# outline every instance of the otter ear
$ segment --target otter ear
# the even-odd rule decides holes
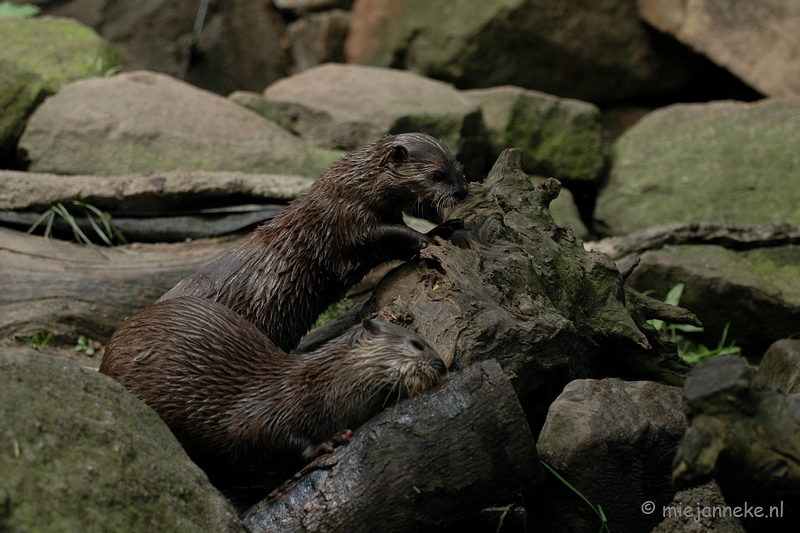
[[[410,160],[409,154],[407,148],[402,145],[396,145],[387,153],[381,161],[381,166],[384,166],[390,163],[394,165],[399,165],[409,160]]]
[[[354,343],[358,342],[363,338],[369,338],[370,335],[377,333],[380,329],[379,325],[375,321],[368,319],[363,319],[361,323],[361,328],[356,334],[354,338]]]

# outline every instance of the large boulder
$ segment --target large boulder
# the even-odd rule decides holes
[[[748,358],[758,360],[773,341],[796,334],[800,320],[800,246],[794,245],[760,248],[739,252],[716,245],[681,245],[641,254],[641,262],[628,279],[628,284],[640,291],[655,290],[655,297],[663,298],[671,288],[679,283],[686,284],[680,300],[680,305],[694,312],[703,324],[704,332],[693,337],[707,346],[716,348],[726,323],[730,323],[726,343],[734,341]]]
[[[24,130],[27,119],[33,111],[44,99],[48,92],[42,79],[33,72],[26,70],[7,60],[0,60],[0,168],[8,168],[12,166],[18,140]]]
[[[612,234],[622,234],[668,222],[723,221],[753,224],[777,222],[800,223],[800,189],[798,151],[800,144],[800,97],[766,99],[755,103],[719,102],[704,104],[679,104],[660,109],[646,116],[619,138],[610,154],[611,166],[609,182],[599,195],[595,216],[607,225]]]
[[[127,70],[147,69],[164,73],[186,80],[197,86],[222,94],[227,94],[237,89],[260,91],[267,85],[285,74],[285,59],[280,43],[285,27],[280,15],[270,2],[259,0],[231,0],[211,3],[203,18],[202,30],[196,38],[196,48],[189,52],[201,2],[182,2],[154,0],[122,3],[105,0],[36,0],[36,4],[41,7],[43,13],[74,18],[93,28],[114,45],[122,58]]]
[[[800,94],[800,63],[797,59],[800,54],[800,11],[795,0],[760,0],[756,2],[732,2],[728,0],[699,0],[695,1],[675,0],[637,0],[641,17],[660,31],[670,34],[736,75],[750,85],[766,95],[773,96]]]
[[[542,93],[511,86],[463,91],[463,95],[480,106],[496,157],[506,148],[515,147],[522,149],[524,170],[529,173],[569,181],[594,181],[600,178],[605,162],[603,151],[603,135],[599,109],[595,105],[575,100],[559,98]]]
[[[594,504],[601,505],[614,531],[647,531],[661,520],[660,512],[649,514],[641,511],[643,502],[652,502],[659,511],[671,501],[675,492],[670,483],[672,460],[686,428],[686,420],[682,411],[681,389],[646,381],[627,382],[619,379],[590,380],[586,379],[570,382],[551,406],[537,444],[542,461],[554,468]],[[600,523],[599,517],[559,480],[549,475],[529,511],[529,520],[544,532],[597,531]]]
[[[340,156],[339,152],[312,147],[272,122],[226,99],[165,75],[144,71],[138,71],[104,79],[85,80],[71,84],[42,104],[32,116],[19,144],[30,164],[29,171],[65,174],[103,174],[108,175],[169,170],[220,170],[298,175],[317,177],[324,167]]]
[[[664,38],[650,31],[639,18],[635,0],[588,0],[553,2],[549,0],[488,0],[477,2],[453,2],[449,0],[359,0],[354,4],[351,30],[346,43],[348,62],[405,69],[453,83],[460,88],[480,88],[511,84],[558,95],[596,102],[614,101],[650,92],[676,89],[686,84],[698,67],[697,58],[673,40]]]
[[[411,73],[390,69],[353,65],[327,64],[311,68],[301,73],[278,81],[264,90],[264,98],[284,115],[284,124],[302,137],[319,146],[349,150],[359,147],[384,135],[418,131],[432,135],[443,140],[465,166],[469,177],[483,177],[491,160],[491,154],[479,107],[450,85]]]
[[[4,531],[35,531],[64,532],[85,531],[172,532],[176,531],[239,532],[244,530],[231,505],[210,483],[205,473],[190,460],[170,431],[154,411],[128,393],[115,381],[65,358],[42,354],[29,349],[16,348],[0,351],[0,437],[4,443],[0,455],[0,528]]]
[[[121,60],[116,51],[102,38],[91,29],[73,20],[50,17],[27,19],[0,18],[0,58],[13,62],[22,68],[38,75],[45,81],[48,91],[52,93],[56,92],[64,85],[76,80],[105,75],[121,68]]]

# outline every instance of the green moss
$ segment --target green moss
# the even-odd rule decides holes
[[[0,59],[6,59],[41,77],[51,92],[56,92],[64,85],[79,79],[102,76],[121,68],[122,62],[116,51],[91,29],[72,20],[45,17],[32,19],[0,19]]]
[[[785,246],[773,248],[763,248],[750,251],[743,254],[746,259],[751,263],[754,271],[772,286],[779,290],[783,299],[792,305],[800,306],[800,246]]]

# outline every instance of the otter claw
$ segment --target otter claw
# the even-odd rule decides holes
[[[426,236],[433,237],[438,236],[444,239],[450,238],[454,232],[465,228],[465,225],[462,219],[451,219],[435,227],[425,234]]]
[[[304,454],[308,460],[315,458],[327,453],[332,453],[337,446],[343,445],[349,443],[353,434],[352,430],[347,429],[334,435],[328,440],[321,443],[312,449],[311,453],[307,452]]]

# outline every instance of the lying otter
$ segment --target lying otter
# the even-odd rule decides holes
[[[431,387],[448,374],[444,362],[423,338],[400,326],[368,319],[316,350],[305,354],[286,354],[253,325],[223,305],[204,298],[180,297],[161,301],[124,321],[107,344],[100,371],[114,378],[161,416],[192,458],[205,468],[218,462],[255,470],[299,465],[348,441],[353,431],[391,403]]]

